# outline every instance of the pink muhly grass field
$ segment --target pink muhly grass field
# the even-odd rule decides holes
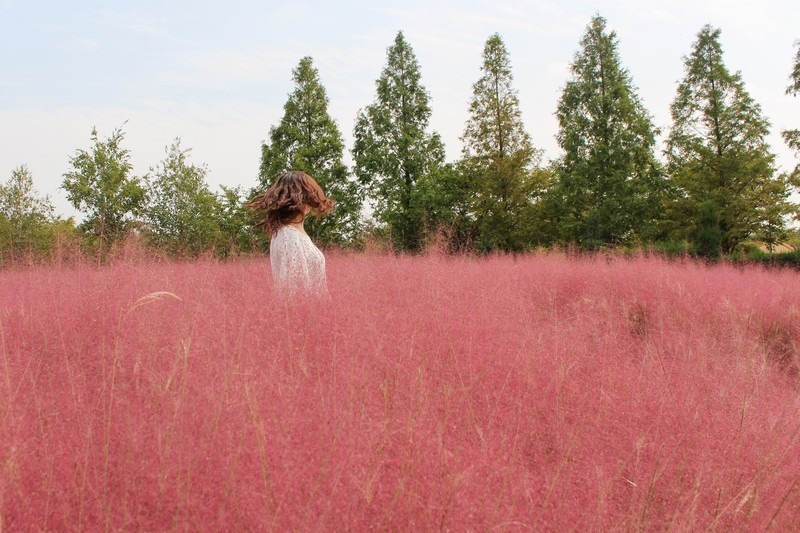
[[[556,255],[484,258],[327,255],[331,302],[288,306],[273,300],[268,260],[180,263],[124,262],[110,266],[37,267],[0,273],[0,530],[130,530],[245,531],[278,530],[665,530],[788,530],[800,524],[800,315],[800,273],[668,262],[657,259],[577,259]]]

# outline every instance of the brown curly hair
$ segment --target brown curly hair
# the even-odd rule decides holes
[[[280,227],[296,220],[298,216],[304,221],[303,205],[308,205],[312,207],[312,212],[318,215],[322,215],[332,212],[334,201],[327,197],[321,188],[311,176],[301,171],[289,171],[280,175],[268,190],[258,194],[244,205],[255,211],[256,215],[260,219],[254,226],[271,234],[275,233]]]

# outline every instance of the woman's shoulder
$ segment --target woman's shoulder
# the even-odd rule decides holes
[[[304,234],[302,231],[290,225],[282,225],[275,231],[271,237],[271,242],[285,242],[302,241]]]

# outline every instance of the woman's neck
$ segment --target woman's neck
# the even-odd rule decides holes
[[[289,225],[299,230],[304,233],[305,233],[304,225],[303,221],[298,221],[296,222],[288,222],[287,225]]]

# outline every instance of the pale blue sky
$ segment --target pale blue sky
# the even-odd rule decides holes
[[[312,56],[330,98],[330,113],[340,126],[348,149],[352,146],[352,129],[358,109],[374,101],[374,83],[385,62],[385,51],[402,29],[420,61],[424,83],[432,98],[431,126],[443,136],[450,161],[457,159],[472,85],[479,76],[482,46],[490,35],[499,31],[509,51],[525,123],[535,145],[545,150],[546,160],[558,157],[554,112],[574,53],[592,15],[599,12],[619,37],[621,57],[657,125],[666,133],[670,127],[669,107],[682,74],[682,61],[703,24],[719,26],[728,69],[742,72],[747,88],[772,124],[771,144],[784,170],[796,163],[778,135],[781,129],[800,127],[800,99],[785,95],[796,39],[800,39],[800,4],[794,0],[583,1],[513,0],[279,2],[275,1],[70,1],[0,0],[0,180],[7,180],[13,168],[27,163],[39,192],[50,195],[60,214],[74,214],[59,187],[75,149],[90,147],[89,134],[95,125],[103,138],[127,121],[125,146],[131,151],[135,175],[142,175],[164,157],[164,148],[178,135],[184,148],[192,148],[192,162],[208,164],[210,184],[254,186],[262,142],[282,115],[282,107],[292,87],[291,71],[303,56]]]

